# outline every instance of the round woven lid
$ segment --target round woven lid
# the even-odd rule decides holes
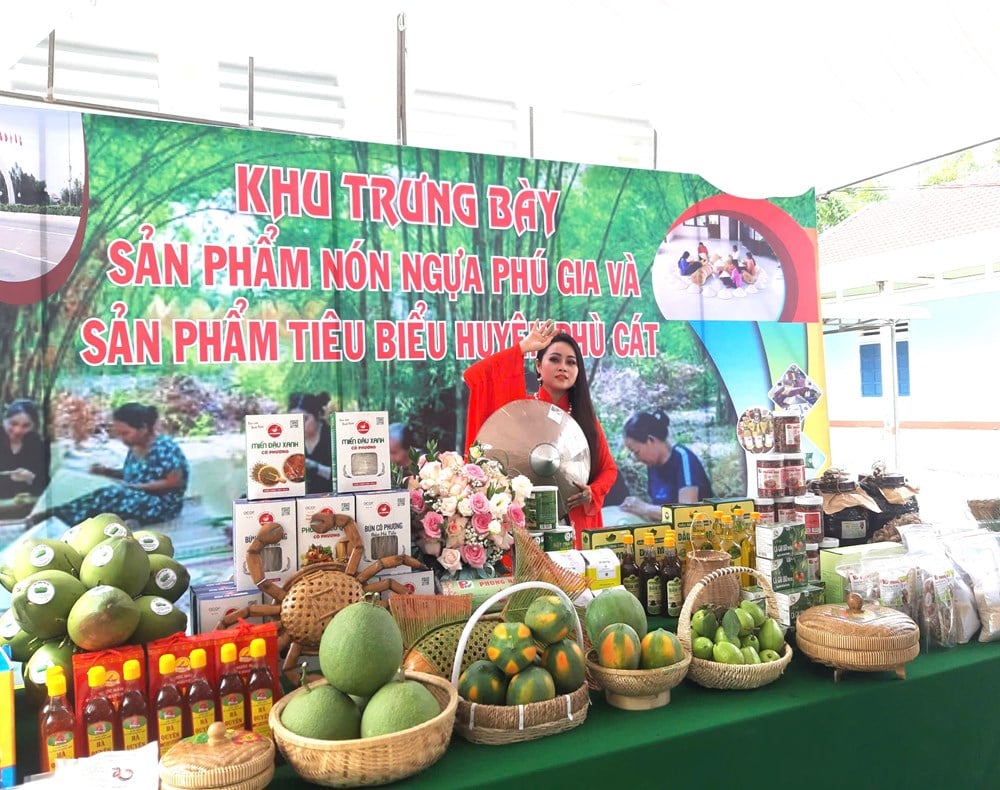
[[[908,615],[893,609],[869,604],[863,605],[860,595],[852,592],[847,603],[821,605],[809,608],[800,614],[796,622],[796,633],[812,644],[850,651],[866,651],[877,652],[903,650],[919,644],[919,627]]]
[[[272,740],[245,730],[227,730],[222,722],[213,722],[206,733],[183,739],[161,758],[159,766],[161,781],[166,785],[194,790],[215,790],[228,787],[243,787],[243,783],[257,778],[273,767],[274,759],[274,744]]]

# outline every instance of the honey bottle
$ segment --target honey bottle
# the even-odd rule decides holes
[[[120,748],[119,737],[120,726],[118,712],[106,694],[107,673],[103,665],[95,665],[87,670],[88,696],[82,711],[82,724],[84,756],[90,756]]]
[[[138,660],[130,659],[123,664],[124,693],[119,705],[119,712],[122,735],[122,749],[131,750],[140,748],[149,742],[149,708],[147,698],[143,688],[141,664]]]
[[[642,562],[639,568],[640,581],[646,598],[645,604],[646,614],[653,616],[663,616],[664,603],[661,570],[654,551],[654,539],[652,535],[647,535],[644,539],[644,546],[645,550]]]
[[[638,599],[645,609],[644,591],[640,581],[639,567],[635,560],[633,535],[626,533],[621,537],[625,547],[622,555],[621,568],[621,578],[623,586]]]
[[[76,718],[67,696],[67,682],[63,669],[57,665],[46,669],[45,681],[48,697],[39,712],[40,767],[42,772],[54,771],[56,759],[61,758],[71,759],[76,757]]]
[[[218,695],[220,706],[220,719],[225,725],[227,730],[237,731],[250,729],[247,716],[248,698],[246,684],[237,667],[238,652],[235,643],[228,642],[223,644],[220,650],[221,670],[219,674]]]
[[[160,684],[154,698],[154,709],[156,716],[156,726],[160,757],[166,754],[184,735],[184,697],[175,681],[176,659],[173,654],[167,653],[160,656],[159,660]]]
[[[247,683],[249,701],[251,730],[264,737],[270,737],[269,716],[274,696],[274,679],[267,662],[267,651],[265,639],[256,638],[251,641],[250,648],[250,654],[253,661],[252,668]]]
[[[216,720],[215,690],[206,676],[207,655],[203,648],[194,648],[189,655],[189,662],[193,674],[186,692],[186,712],[188,719],[187,734],[192,735],[198,735],[207,732],[209,725]]]
[[[679,616],[683,603],[681,569],[676,547],[676,533],[671,528],[664,531],[665,554],[661,562],[661,576],[664,599],[664,612],[667,616],[674,617]]]

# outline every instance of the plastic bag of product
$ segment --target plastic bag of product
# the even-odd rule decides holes
[[[849,593],[858,593],[865,603],[877,603],[879,599],[879,575],[877,569],[859,562],[841,564],[837,569],[837,573],[844,578],[844,588],[845,596]]]
[[[912,594],[912,616],[919,626],[921,635],[921,647],[925,651],[933,647],[954,647],[958,642],[958,630],[955,603],[955,579],[957,574],[951,562],[944,552],[916,555],[910,577],[915,589]]]
[[[978,640],[982,642],[1000,641],[1000,546],[997,541],[997,534],[985,530],[972,533],[963,533],[943,538],[949,557],[962,574],[966,582],[971,586],[981,627]]]

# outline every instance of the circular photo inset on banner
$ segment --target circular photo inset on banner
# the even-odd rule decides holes
[[[86,216],[86,154],[81,113],[6,106],[0,106],[0,266],[0,302],[19,305],[37,302],[54,292],[65,282],[77,259],[82,245]]]
[[[753,453],[763,453],[772,451],[774,447],[774,424],[772,411],[763,407],[753,407],[744,411],[737,422],[737,436],[742,447],[747,451]]]

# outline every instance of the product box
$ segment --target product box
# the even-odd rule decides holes
[[[573,549],[575,546],[575,529],[571,526],[567,527],[563,526],[558,526],[553,529],[547,530],[542,530],[543,536],[543,541],[542,546],[545,551],[561,551]]]
[[[111,649],[74,653],[72,657],[73,685],[74,692],[73,699],[77,725],[77,737],[82,745],[86,743],[86,732],[82,724],[84,711],[88,698],[88,671],[95,666],[103,666],[107,675],[103,692],[116,708],[125,692],[125,682],[123,668],[126,661],[135,659],[141,665],[143,679],[147,675],[145,650],[142,645],[129,645],[125,644]],[[102,732],[93,733],[106,738],[111,734],[108,727]]]
[[[637,564],[641,564],[646,554],[646,544],[645,540],[647,536],[653,538],[653,554],[658,559],[666,555],[666,548],[664,535],[668,532],[673,533],[674,528],[661,524],[633,528],[634,542],[634,558]]]
[[[555,564],[559,567],[572,572],[583,578],[586,576],[586,563],[582,550],[573,550],[558,552],[547,552],[547,557]]]
[[[765,589],[757,584],[747,588],[741,588],[740,595],[740,600],[748,600],[758,604],[762,610],[767,611],[767,598]]]
[[[804,523],[788,522],[781,522],[774,524],[758,524],[755,531],[757,556],[773,560],[805,553],[805,527]]]
[[[331,417],[332,437],[334,460],[333,470],[334,490],[339,493],[384,491],[391,487],[389,453],[388,414],[385,410],[364,412],[338,412]]]
[[[245,419],[247,499],[252,500],[295,497],[305,495],[305,444],[303,418],[301,414],[276,414],[272,415],[247,415]]]
[[[621,585],[620,561],[617,555],[608,548],[586,550],[580,552],[585,564],[584,577],[590,581],[589,589],[595,591]]]
[[[407,568],[408,573],[396,574],[378,574],[372,578],[377,581],[388,580],[403,585],[407,590],[406,594],[435,595],[434,572],[429,570],[415,570]],[[391,588],[380,593],[381,600],[388,601],[391,594],[396,594]]]
[[[510,575],[481,579],[450,579],[441,581],[441,592],[445,595],[472,595],[472,606],[473,612],[493,595],[510,586],[514,583],[514,577]],[[506,601],[501,601],[491,607],[490,611],[495,611],[501,609]],[[558,552],[551,556],[562,556],[570,552]]]
[[[238,499],[233,502],[234,583],[238,590],[258,590],[247,564],[247,551],[263,530],[265,540],[260,552],[265,579],[281,586],[297,571],[296,522],[296,499],[256,500]]]
[[[825,584],[827,601],[831,603],[842,603],[845,598],[845,579],[836,571],[841,565],[855,563],[867,559],[896,556],[906,554],[906,549],[901,544],[893,542],[879,542],[879,543],[840,547],[820,550],[820,579]]]
[[[395,490],[376,493],[359,493],[355,495],[356,523],[362,540],[364,552],[360,568],[364,568],[381,559],[402,554],[409,555],[411,547],[410,498],[407,490]],[[402,565],[381,572],[393,575],[407,573],[412,569]]]
[[[726,514],[731,514],[738,506],[746,515],[755,510],[755,504],[753,499],[747,498],[717,498],[713,497],[704,499],[705,504],[711,505],[714,510]]]
[[[233,581],[223,583],[218,583],[192,586],[189,591],[191,627],[191,634],[202,634],[215,630],[219,625],[222,618],[249,606],[263,604],[263,593],[259,590],[238,590]],[[246,617],[246,621],[252,623],[261,623],[261,617]]]
[[[298,498],[296,502],[296,524],[298,565],[300,569],[312,563],[323,562],[347,563],[349,551],[346,535],[347,520],[355,520],[355,499],[353,494],[314,494]]]
[[[800,613],[812,607],[825,603],[825,589],[821,586],[809,584],[782,591],[775,591],[779,624],[788,627],[794,627],[796,619]]]
[[[14,697],[14,672],[13,663],[8,653],[9,647],[0,647],[0,788],[7,788],[16,786],[16,751]]]
[[[585,550],[607,548],[615,552],[621,560],[626,550],[626,546],[622,536],[632,533],[632,528],[624,526],[615,527],[605,527],[597,529],[583,529],[581,533],[581,548]]]
[[[779,559],[771,559],[758,556],[756,562],[756,570],[767,578],[775,592],[792,587],[805,585],[807,580],[808,562],[804,552]]]

